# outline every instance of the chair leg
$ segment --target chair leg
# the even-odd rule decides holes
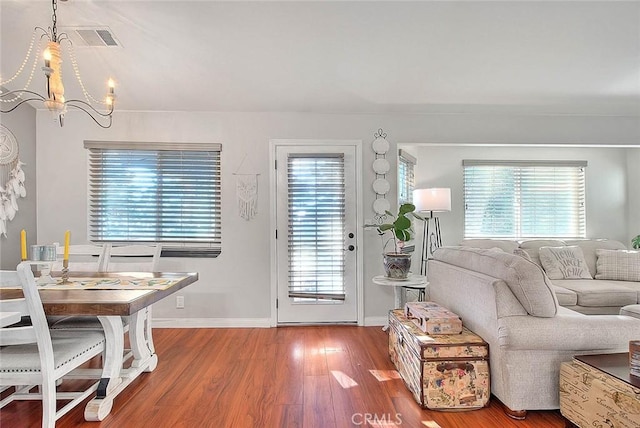
[[[56,419],[56,384],[55,380],[45,378],[42,385],[40,387],[40,391],[42,395],[42,428],[54,428]]]

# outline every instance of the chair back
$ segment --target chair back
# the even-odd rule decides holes
[[[87,272],[102,272],[106,270],[106,245],[83,244],[69,245],[69,263],[68,267],[70,271]],[[63,264],[64,247],[57,244],[57,256],[58,260],[53,264],[52,270],[57,271],[62,270]]]
[[[25,325],[21,323],[16,326],[8,326],[2,327],[0,337],[0,346],[18,345],[37,342],[41,354],[49,354],[53,359],[53,351],[47,322],[33,273],[29,262],[23,262],[18,265],[17,271],[0,271],[0,287],[20,288],[24,297],[0,300],[0,312],[17,312],[23,317],[30,317],[31,325]]]
[[[115,271],[124,272],[154,272],[158,271],[162,247],[161,244],[138,244],[115,246],[111,244],[106,244],[106,271],[115,272]]]

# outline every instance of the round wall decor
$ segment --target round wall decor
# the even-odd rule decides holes
[[[377,194],[381,195],[385,195],[390,189],[390,185],[389,181],[383,178],[379,178],[373,181],[373,188],[376,193]]]
[[[382,158],[378,158],[380,159],[376,159],[373,163],[373,169],[376,173],[377,174],[386,174],[390,169],[390,165],[389,163],[386,159]]]

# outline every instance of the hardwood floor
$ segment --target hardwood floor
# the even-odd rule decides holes
[[[80,427],[181,427],[250,428],[295,427],[320,428],[343,427],[427,427],[431,428],[484,427],[564,427],[564,422],[558,411],[530,411],[525,421],[513,421],[505,415],[498,400],[492,397],[489,407],[480,410],[463,412],[445,412],[421,410],[399,378],[379,382],[369,370],[379,370],[386,374],[394,369],[387,352],[387,334],[378,327],[314,326],[310,327],[285,327],[266,329],[153,329],[159,363],[154,372],[143,375],[116,398],[111,414],[103,422],[85,422],[83,417],[84,405],[77,407],[58,421],[57,428]],[[40,402],[13,402],[0,411],[1,428],[40,426],[41,411]]]

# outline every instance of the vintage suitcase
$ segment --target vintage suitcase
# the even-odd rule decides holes
[[[585,363],[575,359],[570,362],[561,362],[559,387],[560,407],[561,414],[576,425],[582,427],[599,427],[636,428],[640,427],[640,381],[634,386]]]
[[[415,323],[419,329],[426,333],[433,334],[460,334],[462,331],[462,320],[458,315],[434,302],[407,302],[405,305],[405,316]]]
[[[461,334],[435,335],[428,335],[423,332],[412,322],[406,318],[401,309],[389,311],[389,351],[390,357],[405,383],[418,403],[424,408],[439,410],[470,410],[483,407],[488,404],[490,393],[489,354],[488,345],[482,338],[464,327]]]

